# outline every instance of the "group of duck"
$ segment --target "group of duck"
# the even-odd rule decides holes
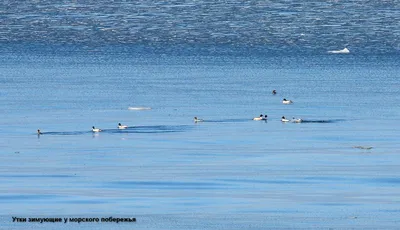
[[[290,120],[288,119],[284,116],[282,116],[281,121],[284,122],[288,122],[301,123],[303,120],[299,118],[294,118]],[[260,116],[258,117],[254,117],[253,120],[257,121],[261,121],[261,120],[265,121],[269,118],[268,117],[267,115],[260,114]],[[92,132],[96,133],[102,131],[102,129],[92,126]],[[291,104],[294,102],[291,100],[287,100],[285,97],[282,101],[283,104]],[[125,129],[129,127],[127,125],[123,125],[120,123],[119,122],[117,128],[120,129]],[[203,122],[204,120],[197,117],[194,117],[194,121],[195,123],[199,122]],[[37,131],[37,133],[38,135],[43,134],[40,130],[39,128]],[[275,95],[277,94],[276,90],[274,90],[273,89],[272,94]]]
[[[92,132],[97,133],[102,131],[104,131],[100,129],[93,126],[92,127]],[[129,127],[126,125],[121,125],[121,123],[118,123],[118,129],[125,129]]]
[[[118,129],[125,129],[129,127],[127,125],[123,125],[120,123],[118,123]],[[101,132],[102,130],[98,128],[95,128],[95,126],[92,126],[92,132]]]
[[[284,122],[288,122],[301,123],[303,120],[302,119],[293,117],[291,120],[288,119],[284,116],[282,116],[281,121]],[[253,118],[253,120],[258,121],[264,120],[265,122],[267,119],[267,115],[262,115],[262,114],[258,117]]]
[[[303,121],[302,119],[293,117],[291,120],[287,119],[284,115],[283,117],[282,115],[281,122],[286,122],[301,123]],[[268,117],[267,115],[260,114],[260,116],[258,117],[254,117],[253,120],[258,121],[265,121],[269,118]],[[291,100],[287,100],[285,97],[282,101],[283,104],[291,104],[294,102]],[[194,117],[194,122],[200,122],[204,121],[204,120],[197,117]],[[273,90],[272,93],[274,95],[278,94],[277,93],[276,90]]]
[[[282,116],[281,121],[284,122],[288,122],[301,123],[303,121],[302,119],[293,117],[291,120],[288,119],[284,116]],[[260,120],[267,120],[267,115],[265,115],[263,116],[262,114],[258,117],[253,118],[253,120],[259,121]],[[291,104],[294,102],[291,100],[287,100],[285,97],[282,101],[283,104]],[[272,93],[274,95],[276,95],[276,90],[273,90]]]
[[[102,130],[103,129],[97,128],[94,126],[92,126],[92,132],[97,133],[97,132],[101,132]],[[120,129],[127,129],[128,127],[127,125],[123,125],[120,123],[119,122],[117,128]],[[38,135],[43,134],[39,128],[37,131],[37,133]]]

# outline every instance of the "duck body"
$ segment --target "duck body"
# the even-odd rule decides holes
[[[194,117],[194,122],[203,122],[205,120],[201,119],[200,119],[196,117]]]
[[[284,122],[288,122],[291,121],[287,119],[283,116],[282,115],[281,121]]]
[[[289,104],[293,103],[293,101],[284,99],[282,101],[283,104]]]
[[[118,129],[125,129],[129,127],[126,125],[122,125],[120,122],[118,125]]]
[[[301,123],[303,120],[299,118],[294,118],[293,117],[292,122],[297,123]]]
[[[101,132],[102,130],[98,128],[95,128],[94,125],[92,128],[92,132]]]
[[[253,118],[253,120],[258,121],[263,120],[267,120],[267,115],[263,116],[262,114],[258,117]]]

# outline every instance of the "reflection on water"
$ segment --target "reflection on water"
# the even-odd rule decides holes
[[[108,133],[112,134],[119,133],[160,133],[179,132],[183,132],[190,128],[190,126],[184,125],[175,126],[161,125],[155,125],[153,126],[142,126],[128,127],[125,129],[101,129],[101,132],[84,131],[80,131],[58,132],[42,132],[40,136],[39,134],[38,137],[39,139],[41,135],[78,135],[88,134],[92,133],[93,135],[97,136],[101,133]]]

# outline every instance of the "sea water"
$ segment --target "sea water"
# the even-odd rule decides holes
[[[0,197],[3,225],[15,228],[33,227],[32,223],[12,223],[12,217],[137,217],[137,223],[132,227],[142,229],[224,229],[307,228],[320,227],[325,228],[376,227],[393,228],[398,225],[399,183],[399,126],[400,110],[396,102],[400,100],[398,75],[399,69],[396,56],[321,55],[317,56],[257,56],[253,57],[153,55],[131,53],[117,54],[94,54],[89,52],[84,54],[45,55],[8,53],[2,55],[1,74],[1,172]],[[281,123],[280,116],[303,118],[303,123]],[[109,228],[115,225],[87,223],[79,226]],[[260,114],[268,115],[268,121],[252,121]],[[117,130],[118,122],[130,126],[125,130]],[[282,98],[292,99],[293,104],[283,105]],[[101,133],[92,133],[91,126],[103,129]],[[145,110],[129,110],[128,107],[150,107]],[[203,122],[194,123],[193,116],[201,118]],[[117,226],[132,228],[131,223]],[[55,224],[38,225],[53,228]],[[36,129],[41,129],[42,135],[37,135]],[[276,96],[271,93],[274,88],[277,92]],[[358,146],[372,149],[354,148]]]
[[[0,222],[3,229],[57,229],[61,228],[110,229],[347,229],[395,229],[399,227],[400,163],[399,105],[400,95],[398,40],[398,3],[394,1],[367,2],[343,1],[293,3],[289,1],[200,2],[178,1],[157,4],[149,2],[111,4],[89,1],[58,4],[47,1],[20,4],[6,1],[2,3],[3,22],[0,32]],[[83,218],[136,217],[136,223],[91,222],[87,223],[32,223],[28,218],[51,218]],[[281,116],[304,119],[302,123],[281,123]],[[339,50],[347,46],[350,54],[329,54],[329,50]],[[268,115],[268,121],[252,121],[261,114]],[[13,217],[26,218],[27,222],[13,222]],[[118,123],[130,126],[122,131],[117,128]],[[282,104],[283,97],[294,102],[289,105]],[[99,133],[92,133],[92,126],[102,129]],[[194,123],[195,116],[205,121]]]

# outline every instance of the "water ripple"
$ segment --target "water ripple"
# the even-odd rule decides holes
[[[206,190],[219,189],[229,187],[227,184],[211,182],[190,182],[178,181],[180,182],[174,181],[120,181],[116,182],[112,182],[108,184],[113,187],[136,189],[152,189],[150,188],[157,189],[169,189],[176,190],[174,189],[185,190],[200,190],[198,189]]]
[[[210,1],[177,0],[162,2],[145,0],[110,4],[106,1],[65,2],[61,3],[48,0],[30,2],[4,1],[0,3],[2,25],[0,29],[0,42],[31,42],[72,44],[76,43],[91,44],[102,44],[106,43],[119,44],[228,44],[236,46],[246,45],[250,47],[260,45],[281,49],[318,50],[324,52],[349,46],[351,50],[374,52],[387,52],[400,51],[399,38],[400,5],[399,1],[314,1],[301,2],[280,0],[276,1],[237,1],[231,0],[210,2]]]

